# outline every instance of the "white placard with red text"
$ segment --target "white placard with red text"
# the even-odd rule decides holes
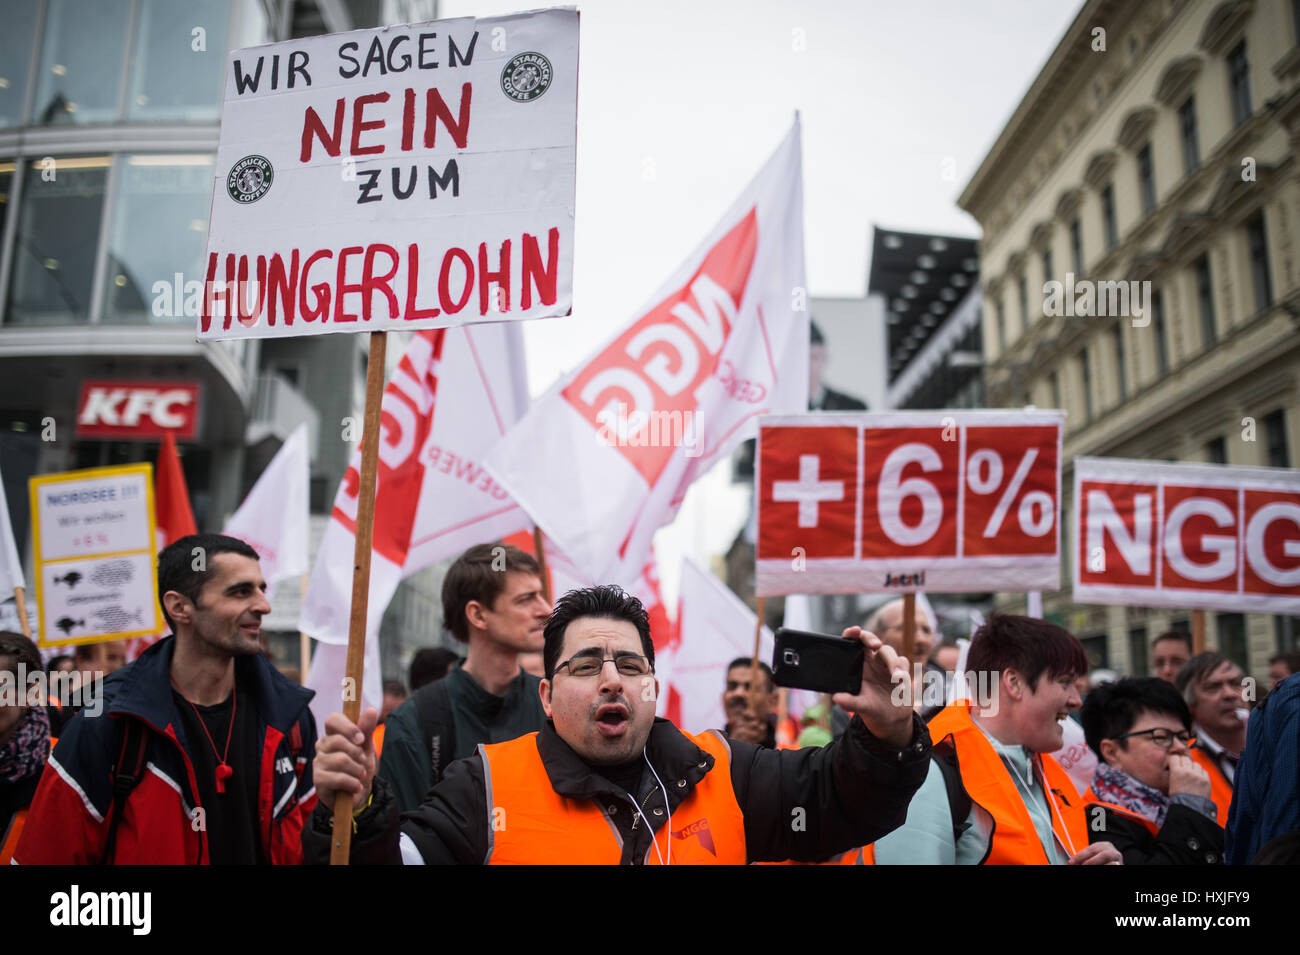
[[[231,52],[216,168],[198,340],[449,327],[473,322],[518,320],[570,314],[575,187],[578,12],[571,7],[489,18],[464,18],[306,38]]]
[[[1300,470],[1169,463],[1080,457],[1074,465],[1074,599],[1079,602],[1291,614],[1300,612]]]
[[[758,529],[756,592],[763,596],[789,593],[958,592],[1053,590],[1059,588],[1059,525],[1061,430],[1063,411],[982,411],[955,412],[840,413],[765,417],[760,424],[757,473]]]

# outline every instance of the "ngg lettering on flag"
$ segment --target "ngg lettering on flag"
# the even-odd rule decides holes
[[[570,314],[575,186],[578,12],[560,9],[484,19],[466,18],[295,40],[232,52],[227,77],[198,334],[200,340],[446,327],[470,322],[518,320]]]
[[[1300,613],[1300,470],[1171,463],[1081,457],[1075,460],[1074,477],[1075,528],[1074,597],[1077,602],[1210,609],[1286,614]]]

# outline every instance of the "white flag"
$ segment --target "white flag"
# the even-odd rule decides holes
[[[25,582],[22,565],[15,542],[2,480],[0,480],[0,588],[3,592],[0,596],[0,600],[8,599],[16,587],[25,587]]]
[[[672,682],[680,697],[680,729],[693,733],[725,726],[726,718],[722,701],[728,664],[736,658],[752,658],[756,616],[724,583],[687,557],[683,562],[680,585],[677,626],[679,639],[672,661]],[[764,625],[760,639],[759,659],[770,666],[773,649],[773,633]]]
[[[302,424],[293,432],[264,470],[241,505],[226,523],[223,533],[244,540],[258,552],[263,573],[268,585],[307,573],[308,567],[309,507],[310,466],[307,424]]]
[[[494,324],[416,333],[383,395],[367,620],[367,659],[362,697],[364,704],[378,706],[381,699],[377,639],[380,620],[401,579],[446,557],[458,555],[473,544],[494,540],[530,525],[527,516],[482,468],[481,457],[516,420],[527,393],[517,327]],[[339,707],[339,691],[349,629],[360,461],[358,449],[339,488],[302,607],[298,628],[320,642],[313,657],[308,684],[319,692],[312,705],[319,721]]]
[[[488,469],[573,561],[596,579],[616,579],[621,568],[642,566],[655,531],[674,518],[690,484],[742,440],[756,433],[755,419],[761,414],[804,411],[807,403],[809,330],[803,256],[800,130],[797,123],[744,194],[642,312],[580,368],[541,397],[487,457]]]

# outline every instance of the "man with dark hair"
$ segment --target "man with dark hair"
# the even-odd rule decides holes
[[[310,771],[317,730],[307,705],[314,693],[290,682],[269,663],[259,641],[262,616],[271,612],[256,552],[241,540],[221,535],[199,534],[180,538],[161,552],[158,561],[158,593],[172,633],[103,683],[103,719],[85,709],[67,725],[43,775],[15,859],[26,864],[293,864],[301,861],[300,831],[317,798]]]
[[[920,718],[891,700],[893,682],[903,675],[904,663],[875,637],[852,627],[843,636],[862,642],[866,654],[859,694],[837,693],[834,700],[857,713],[845,737],[823,748],[776,752],[710,732],[691,737],[654,713],[658,688],[647,615],[640,602],[614,586],[574,590],[560,599],[546,627],[541,699],[549,720],[541,731],[509,742],[484,746],[472,758],[455,762],[421,807],[401,820],[384,779],[373,779],[374,753],[366,741],[377,714],[368,709],[355,726],[338,713],[329,715],[315,770],[324,805],[339,791],[352,793],[354,809],[353,863],[602,864],[741,863],[790,859],[812,862],[884,834],[903,820],[909,799],[924,775],[930,742]],[[330,816],[322,809],[304,834],[304,857],[321,863],[328,857]]]
[[[539,696],[540,679],[521,670],[519,654],[540,650],[550,606],[543,595],[539,566],[532,556],[515,547],[498,543],[474,545],[449,567],[442,585],[444,627],[468,646],[465,661],[441,679],[415,690],[407,701],[394,709],[387,719],[379,774],[390,785],[402,812],[418,807],[452,761],[470,756],[480,744],[503,742],[540,729],[545,719]]]
[[[1237,761],[1245,747],[1247,710],[1244,695],[1244,674],[1241,668],[1217,651],[1206,651],[1192,657],[1179,671],[1175,684],[1190,709],[1193,721],[1192,730],[1197,742],[1191,757],[1209,773],[1212,798],[1218,810],[1216,822],[1226,829]]]
[[[1062,721],[1080,704],[1074,682],[1089,666],[1081,643],[1065,629],[1040,619],[994,614],[973,636],[967,659],[967,676],[972,680],[975,700],[951,703],[929,721],[936,755],[926,780],[908,810],[907,823],[874,847],[874,859],[881,864],[1119,864],[1121,855],[1106,841],[1090,845],[1082,802],[1066,771],[1049,755],[1063,745]]]
[[[412,693],[424,686],[443,678],[462,659],[453,651],[444,647],[424,647],[415,652],[408,669],[408,683]]]
[[[1174,686],[1157,677],[1127,678],[1094,687],[1082,705],[1081,719],[1088,744],[1100,760],[1091,786],[1083,796],[1088,808],[1090,840],[1111,842],[1121,853],[1126,864],[1219,864],[1223,862],[1224,829],[1217,824],[1209,774],[1190,757],[1192,715]]]
[[[728,737],[770,748],[781,746],[793,747],[798,734],[794,721],[787,717],[784,725],[778,726],[776,713],[779,697],[771,668],[760,660],[758,665],[763,675],[762,684],[754,696],[751,710],[751,677],[753,670],[753,659],[742,657],[734,660],[727,666],[725,687],[722,700],[727,720],[724,732]]]
[[[1180,669],[1192,657],[1193,649],[1191,637],[1183,631],[1171,630],[1158,635],[1152,642],[1152,670],[1154,676],[1173,684]]]
[[[1276,655],[1269,659],[1269,668],[1268,673],[1270,681],[1270,691],[1276,688],[1279,683],[1296,673],[1300,672],[1300,652],[1293,652]]]

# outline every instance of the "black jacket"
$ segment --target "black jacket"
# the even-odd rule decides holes
[[[1188,806],[1174,803],[1168,807],[1164,823],[1155,836],[1141,822],[1096,804],[1088,805],[1090,842],[1108,841],[1122,854],[1125,865],[1191,865],[1222,864],[1225,833],[1215,820]],[[1092,814],[1099,808],[1104,809],[1105,815],[1101,826],[1092,825]]]
[[[872,736],[860,719],[853,719],[850,732],[827,747],[776,751],[731,739],[731,784],[743,814],[748,861],[816,861],[874,841],[904,823],[908,803],[928,772],[930,741],[925,725],[914,716],[912,741],[900,752]],[[401,817],[399,833],[408,837],[427,864],[482,864],[488,857],[491,814],[486,799],[482,758],[477,755],[452,764],[420,808]],[[627,793],[605,779],[564,743],[549,720],[536,740],[552,786],[561,796],[605,801],[624,841],[621,864],[639,864],[651,850],[652,832],[632,813]],[[714,760],[667,720],[656,718],[646,747],[647,755],[667,786],[670,812],[714,766]],[[371,806],[357,817],[351,857],[352,864],[400,864],[398,813],[391,793],[381,779],[375,779]],[[304,862],[322,864],[328,861],[331,816],[323,804],[303,832]],[[665,819],[663,793],[647,771],[636,795],[657,830]],[[563,863],[563,855],[542,861]]]

